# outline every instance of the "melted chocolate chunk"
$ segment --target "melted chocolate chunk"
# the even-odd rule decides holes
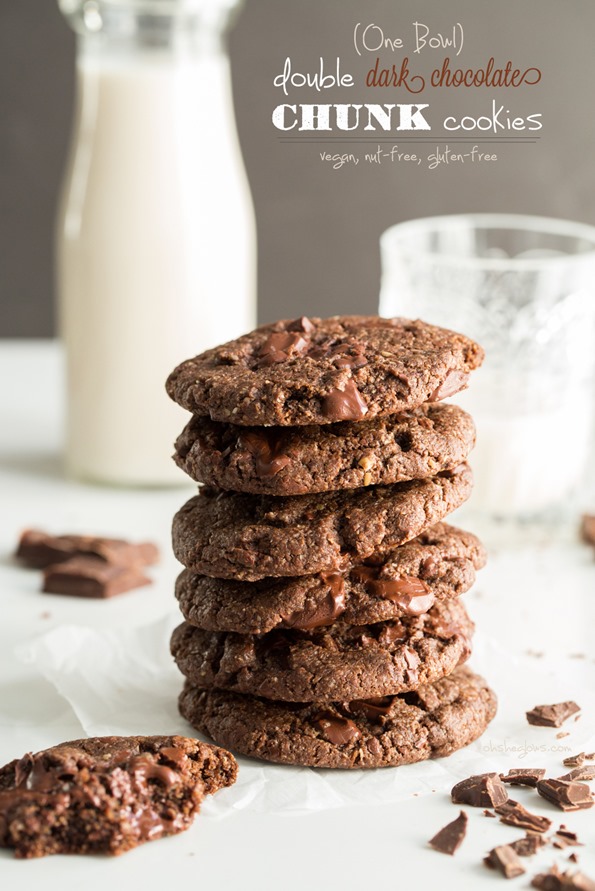
[[[326,592],[321,600],[309,609],[305,609],[295,612],[284,621],[288,627],[300,630],[309,630],[330,625],[346,610],[344,577],[340,574],[334,573],[321,573],[320,577],[322,585]]]
[[[450,792],[453,803],[466,804],[476,807],[496,807],[508,801],[508,793],[497,773],[488,773],[469,777],[455,785]]]
[[[447,375],[443,382],[433,391],[428,400],[430,402],[436,402],[454,395],[467,387],[470,375],[466,373],[458,371],[450,371]]]
[[[580,707],[573,701],[568,701],[550,705],[539,705],[528,711],[526,715],[528,723],[535,726],[556,727],[561,727],[564,722],[570,717],[580,711]]]
[[[361,737],[361,733],[355,724],[349,719],[329,714],[322,714],[314,721],[314,725],[325,739],[333,745],[341,746],[352,742],[356,742]]]
[[[546,779],[538,781],[537,790],[540,795],[564,811],[569,811],[590,808],[595,804],[595,800],[589,787],[582,783],[553,779]]]
[[[354,700],[348,704],[348,710],[355,715],[362,715],[369,720],[375,723],[380,723],[382,718],[388,715],[393,705],[395,697],[391,696],[386,696],[382,697],[376,697],[365,700]]]
[[[458,817],[453,821],[444,827],[429,841],[429,845],[436,850],[442,853],[453,855],[460,846],[465,838],[468,820],[466,813],[461,811]]]
[[[260,367],[277,364],[286,361],[291,358],[303,355],[308,349],[310,342],[308,338],[297,332],[282,332],[271,333],[258,351],[256,367]]]
[[[292,463],[290,457],[284,453],[281,442],[275,442],[272,435],[259,430],[241,431],[237,441],[237,448],[246,451],[253,456],[256,472],[260,478],[269,479],[275,476],[281,470]]]
[[[349,380],[345,385],[343,390],[336,388],[332,389],[322,400],[322,410],[325,417],[333,421],[358,420],[362,419],[366,414],[368,410],[366,403],[353,380]]]

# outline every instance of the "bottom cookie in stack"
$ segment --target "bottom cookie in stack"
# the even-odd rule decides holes
[[[181,714],[199,731],[241,754],[277,763],[324,768],[372,768],[396,766],[446,756],[472,742],[482,734],[496,713],[496,697],[482,678],[464,667],[459,667],[449,676],[421,687],[417,691],[371,699],[342,702],[286,703],[214,689],[200,690],[187,681],[179,701]]]

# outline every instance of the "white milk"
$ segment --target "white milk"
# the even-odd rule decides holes
[[[178,362],[255,327],[255,231],[252,206],[235,130],[226,56],[211,53],[199,60],[178,60],[156,52],[123,59],[81,58],[78,64],[79,88],[76,131],[59,220],[57,253],[62,332],[67,351],[69,375],[67,449],[67,470],[79,477],[116,484],[166,484],[184,479],[171,460],[173,443],[189,416],[165,395],[164,381]]]

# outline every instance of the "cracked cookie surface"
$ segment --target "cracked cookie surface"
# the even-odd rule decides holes
[[[327,628],[310,631],[274,631],[262,636],[204,631],[184,622],[172,633],[171,650],[181,672],[197,687],[223,689],[283,701],[305,701],[376,697],[411,690],[449,674],[471,654],[470,642],[474,627],[462,603],[456,600],[438,604],[420,616],[362,626],[333,625]]]
[[[252,581],[269,577],[281,577],[340,571],[356,562],[374,555],[381,555],[410,540],[460,506],[471,495],[472,475],[468,465],[463,464],[434,478],[358,490],[276,498],[272,496],[258,496],[204,489],[184,505],[174,517],[172,535],[174,554],[184,566],[207,576]]]
[[[338,316],[327,319],[307,318],[278,321],[181,363],[169,376],[166,386],[169,397],[192,413],[239,425],[280,426],[322,425],[347,420],[360,420],[391,415],[427,402],[440,401],[467,386],[469,373],[481,364],[484,355],[481,347],[463,335],[422,322],[399,318],[385,319],[374,316]]]
[[[293,628],[309,630],[336,622],[353,625],[372,623],[424,613],[436,602],[457,597],[473,585],[476,573],[485,563],[485,550],[475,535],[440,522],[381,558],[371,558],[368,563],[352,567],[341,573],[326,573],[283,579],[265,579],[255,582],[210,578],[185,569],[176,581],[176,594],[183,616],[192,624],[207,630],[262,634],[277,628]]]
[[[475,442],[475,428],[471,417],[458,406],[437,403],[425,405],[390,418],[297,428],[277,427],[243,427],[215,422],[204,416],[194,416],[178,438],[174,458],[179,467],[194,480],[232,491],[285,496],[388,484],[434,476],[438,472],[456,467],[467,458]]]
[[[446,756],[472,742],[482,734],[496,713],[497,697],[481,677],[463,666],[455,670],[450,676],[420,688],[417,692],[385,697],[381,700],[299,704],[279,702],[218,690],[200,691],[187,681],[179,701],[180,713],[197,729],[217,742],[247,756],[278,763],[325,768],[371,768],[395,766]]]

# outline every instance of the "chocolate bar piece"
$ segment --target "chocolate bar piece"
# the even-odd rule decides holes
[[[136,544],[120,539],[79,535],[64,535],[54,536],[38,530],[29,529],[22,533],[15,556],[31,568],[44,568],[70,559],[74,557],[93,556],[107,563],[121,566],[150,565],[157,563],[159,558],[158,548],[153,543],[143,542]]]
[[[147,577],[135,566],[119,566],[108,563],[98,557],[80,556],[48,567],[44,571],[44,581],[42,590],[46,593],[59,594],[89,598],[108,598],[151,583],[151,580]]]

